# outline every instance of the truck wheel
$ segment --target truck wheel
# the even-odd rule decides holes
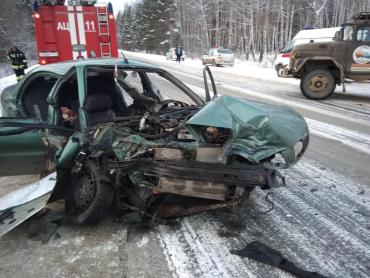
[[[325,69],[317,69],[311,71],[304,74],[301,80],[300,86],[302,94],[306,97],[310,99],[320,100],[328,98],[334,91],[336,86],[335,81],[333,74],[329,71]]]
[[[277,75],[278,77],[282,77],[283,67],[282,65],[278,65],[276,68]]]
[[[72,180],[72,184],[67,189],[65,204],[66,213],[70,220],[75,224],[96,225],[107,216],[112,208],[114,197],[114,191],[111,185],[103,178],[102,174],[98,173],[97,164],[93,161],[88,161],[84,167]]]

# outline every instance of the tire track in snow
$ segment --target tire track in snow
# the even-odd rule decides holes
[[[370,136],[366,134],[359,132],[354,131],[323,122],[307,118],[305,119],[309,127],[309,131],[313,134],[322,137],[341,142],[341,143],[359,151],[370,155]]]
[[[172,266],[173,277],[193,277],[198,276],[211,277],[290,277],[287,274],[271,267],[232,255],[228,250],[243,248],[247,243],[257,239],[279,250],[287,257],[305,269],[318,271],[331,277],[366,277],[370,270],[370,194],[366,185],[357,184],[333,171],[324,168],[316,162],[304,160],[287,172],[288,182],[288,187],[273,190],[274,196],[275,209],[267,214],[262,213],[271,206],[264,200],[265,193],[258,189],[244,205],[239,210],[225,209],[207,213],[187,218],[181,223],[179,229],[171,229],[161,226],[158,236],[164,250],[168,264]],[[354,213],[355,209],[363,214]],[[186,238],[185,242],[179,239]]]

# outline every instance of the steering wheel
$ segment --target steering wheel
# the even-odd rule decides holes
[[[158,103],[159,107],[158,111],[160,111],[166,109],[170,107],[170,104],[172,104],[171,106],[179,107],[182,108],[190,106],[190,105],[184,102],[176,100],[170,99],[169,100],[165,100]]]

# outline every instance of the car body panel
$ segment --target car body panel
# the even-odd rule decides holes
[[[193,130],[198,140],[202,140],[198,126],[212,126],[226,128],[232,130],[232,139],[225,146],[223,151],[229,156],[235,154],[237,154],[244,157],[253,163],[259,163],[265,159],[277,153],[282,153],[288,167],[297,161],[293,148],[295,144],[300,140],[308,140],[308,128],[306,123],[302,117],[296,112],[288,107],[271,105],[264,103],[227,96],[221,96],[210,102],[187,122],[188,127]]]
[[[0,176],[11,175],[38,174],[46,171],[47,148],[42,141],[42,131],[35,129],[21,131],[21,127],[5,127],[1,125],[5,123],[11,123],[34,124],[39,123],[39,120],[33,118],[19,117],[13,118],[0,118],[0,171]],[[11,132],[15,134],[4,135],[4,133],[8,133]]]
[[[32,183],[12,192],[0,197],[0,237],[20,224],[39,211],[45,206],[51,195],[56,183],[56,173],[52,173],[39,181]]]

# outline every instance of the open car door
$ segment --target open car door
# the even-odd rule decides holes
[[[47,149],[42,141],[42,131],[38,128],[34,127],[40,123],[38,119],[26,117],[5,117],[0,119],[0,176],[28,175],[45,173],[47,169]]]
[[[40,125],[39,120],[34,118],[17,117],[15,118],[0,118],[0,176],[26,175],[46,173],[48,165],[48,149],[42,140],[45,133],[38,125]],[[43,208],[47,202],[53,190],[56,183],[55,173],[49,175],[37,182],[12,190],[7,189],[5,194],[5,189],[0,185],[0,236],[1,236],[29,218]]]

